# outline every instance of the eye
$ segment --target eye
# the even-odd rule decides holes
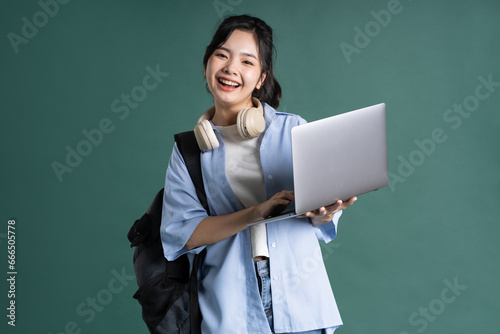
[[[228,57],[224,54],[222,53],[216,53],[215,56],[221,58],[225,59],[226,58]]]
[[[245,60],[242,62],[247,65],[252,65],[253,67],[253,63],[251,61]]]

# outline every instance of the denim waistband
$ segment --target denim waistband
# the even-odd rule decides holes
[[[257,273],[257,274],[262,273],[264,274],[269,273],[269,260],[267,259],[265,260],[260,260],[254,261]]]

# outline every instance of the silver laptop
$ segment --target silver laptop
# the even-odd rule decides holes
[[[334,203],[338,200],[345,200],[383,187],[388,184],[387,140],[386,133],[386,107],[384,102],[373,106],[341,114],[295,127],[291,130],[292,144],[292,152],[295,205],[277,216],[263,219],[247,226],[271,222],[299,215]]]

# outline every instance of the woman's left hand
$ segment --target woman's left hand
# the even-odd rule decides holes
[[[332,220],[335,213],[348,207],[354,203],[357,199],[357,197],[353,197],[346,201],[339,200],[335,203],[331,205],[319,208],[319,209],[305,213],[302,217],[307,217],[311,218],[311,221],[314,227],[315,226],[326,224]]]

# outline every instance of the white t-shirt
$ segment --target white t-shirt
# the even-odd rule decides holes
[[[265,186],[263,172],[260,161],[260,152],[258,142],[258,138],[248,139],[242,138],[239,134],[235,125],[229,126],[217,126],[224,141],[225,151],[225,172],[230,185],[233,191],[245,208],[259,204],[265,201]],[[260,256],[264,256],[269,257],[267,242],[267,232],[265,224],[250,227],[251,236],[252,252],[253,257]]]

